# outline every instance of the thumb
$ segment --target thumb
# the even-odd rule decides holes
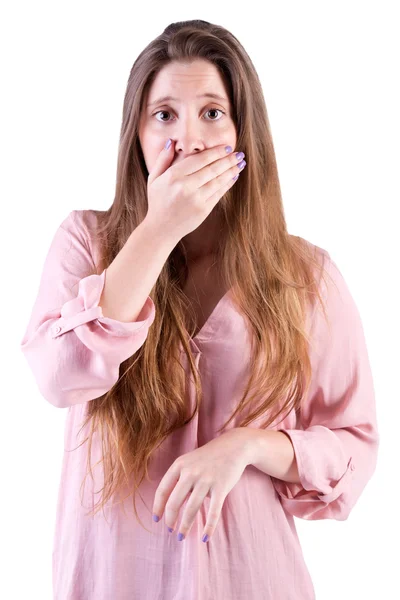
[[[148,183],[152,183],[152,181],[164,173],[171,164],[174,156],[174,144],[173,140],[169,138],[166,143],[164,147],[160,152],[148,178]],[[170,144],[168,149],[167,146],[168,144]]]

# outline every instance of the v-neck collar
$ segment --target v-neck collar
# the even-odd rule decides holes
[[[211,328],[214,321],[220,313],[224,306],[231,292],[231,287],[221,298],[216,305],[206,321],[201,328],[194,337],[190,339],[195,342],[195,340],[200,339],[204,339]]]

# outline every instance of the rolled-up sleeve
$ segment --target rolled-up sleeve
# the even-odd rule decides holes
[[[134,354],[146,340],[149,328],[155,317],[155,305],[149,295],[136,320],[131,322],[123,322],[104,316],[99,302],[104,286],[107,269],[97,275],[87,236],[87,230],[82,224],[82,211],[72,211],[60,225],[53,236],[43,267],[37,295],[21,344],[21,348],[43,397],[56,407],[64,408],[94,399],[107,392],[118,381],[120,364]]]
[[[288,436],[292,443],[298,467],[300,483],[290,483],[270,477],[285,510],[294,516],[310,520],[327,519],[346,520],[376,468],[379,440],[376,412],[374,386],[364,332],[359,312],[347,285],[337,265],[325,250],[328,277],[326,283],[322,283],[321,293],[325,302],[328,324],[319,306],[314,312],[311,328],[310,356],[312,369],[312,382],[300,408],[299,429],[278,429]]]

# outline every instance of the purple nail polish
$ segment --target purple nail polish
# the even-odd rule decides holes
[[[232,151],[232,147],[228,145],[228,146],[225,147],[226,153],[231,153]]]
[[[158,516],[154,514],[153,515],[153,519],[156,523],[157,522],[160,520]]]
[[[169,527],[167,527],[169,532],[172,533],[173,531],[173,529],[168,526]]]
[[[180,533],[178,535],[178,541],[182,541],[184,538],[185,537],[184,534]]]
[[[209,538],[208,534],[205,534],[202,539],[203,542],[207,542],[209,539]]]

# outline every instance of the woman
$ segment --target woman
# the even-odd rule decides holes
[[[238,40],[222,27],[198,20],[170,24],[137,58],[130,73],[123,110],[115,198],[108,211],[73,210],[58,227],[45,261],[38,294],[21,346],[44,398],[57,407],[68,409],[53,555],[54,598],[58,600],[197,599],[311,600],[315,595],[296,532],[294,518],[346,520],[375,469],[379,441],[372,376],[360,315],[340,271],[327,251],[287,231],[271,134],[262,89],[253,64]]]

